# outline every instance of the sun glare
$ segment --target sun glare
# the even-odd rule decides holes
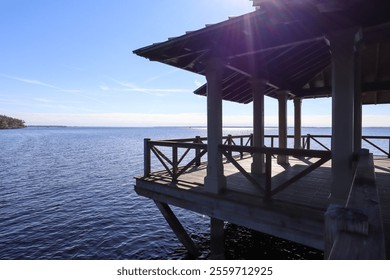
[[[249,0],[227,0],[223,1],[227,3],[225,4],[231,6],[238,8],[242,8],[247,7],[251,8],[253,2]]]

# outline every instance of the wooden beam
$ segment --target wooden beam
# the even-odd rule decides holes
[[[246,227],[315,248],[323,250],[323,212],[306,207],[292,206],[274,201],[271,205],[263,202],[262,198],[256,198],[250,195],[241,195],[238,193],[222,195],[218,195],[202,191],[199,187],[192,190],[186,190],[178,188],[174,188],[164,185],[137,179],[135,190],[137,194],[172,205],[200,213],[212,217]]]
[[[198,256],[199,252],[196,246],[184,228],[171,209],[168,204],[155,200],[154,201],[155,203],[162,214],[175,234],[179,240],[185,247],[190,254],[194,256]]]
[[[290,42],[283,44],[281,44],[276,46],[266,47],[261,49],[253,50],[235,54],[228,57],[228,59],[231,59],[246,56],[250,56],[268,51],[273,50],[288,48],[301,45],[303,44],[321,41],[325,42],[325,38],[322,36],[314,38],[306,39],[300,41]]]
[[[325,215],[326,227],[326,241],[325,252],[329,259],[385,259],[385,246],[383,226],[378,192],[375,175],[375,168],[372,154],[368,154],[368,150],[362,149],[359,155],[359,159],[353,184],[345,207],[332,205],[327,211]]]

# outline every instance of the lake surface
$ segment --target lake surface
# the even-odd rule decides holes
[[[150,200],[137,196],[133,189],[134,181],[133,177],[143,173],[143,138],[166,139],[200,136],[206,136],[206,130],[201,128],[100,128],[56,127],[30,127],[25,129],[0,131],[0,259],[184,259],[188,257],[184,248],[177,240],[156,207]],[[292,243],[228,224],[226,228],[227,257],[235,259],[281,259],[322,258],[322,252],[303,248]],[[199,258],[208,258],[209,218],[195,213],[177,208],[172,208],[203,253]],[[364,130],[364,134],[377,135],[390,135],[390,129],[386,128]],[[330,128],[305,128],[302,133],[321,134],[330,134]],[[225,130],[225,134],[247,134],[252,131],[247,128],[230,128]],[[272,128],[266,130],[266,134],[276,134],[277,130]]]

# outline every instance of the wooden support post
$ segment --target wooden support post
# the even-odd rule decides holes
[[[144,141],[144,177],[148,177],[150,175],[151,169],[151,153],[150,149],[149,144],[150,139],[149,138],[145,138]]]
[[[355,90],[354,103],[354,153],[358,153],[362,147],[362,70],[361,59],[362,47],[362,43],[360,42],[356,44],[355,53],[355,87],[354,92]]]
[[[287,100],[288,92],[286,91],[279,91],[278,94],[279,116],[279,148],[283,148],[283,149],[287,148]],[[284,155],[278,155],[277,158],[277,163],[283,165],[287,164],[289,163],[288,156]]]
[[[228,134],[227,139],[227,145],[231,146],[232,145],[233,145],[232,135],[230,134]],[[232,151],[229,151],[229,155],[232,156]]]
[[[306,146],[307,150],[310,150],[311,148],[311,135],[309,134],[307,134],[306,142]]]
[[[243,146],[244,145],[244,141],[243,137],[240,137],[240,146]],[[243,153],[241,150],[240,155],[240,159],[244,158],[243,157]]]
[[[301,143],[301,113],[302,99],[300,98],[294,98],[294,149],[300,149],[302,148]]]
[[[199,167],[201,164],[201,159],[199,157],[200,153],[200,149],[198,148],[196,148],[195,151],[195,156],[197,159],[195,163],[196,164],[194,165]],[[196,136],[195,141],[195,143],[199,143],[197,144],[201,143],[201,141],[200,136]]]
[[[266,156],[266,167],[265,172],[266,170],[265,188],[265,198],[266,200],[270,200],[271,199],[272,183],[272,158],[270,153],[267,153]]]
[[[177,181],[178,165],[178,147],[172,147],[172,181],[175,182]]]
[[[160,211],[179,240],[185,247],[189,253],[190,254],[194,256],[198,256],[199,252],[196,246],[193,241],[187,233],[186,231],[171,209],[168,204],[164,203],[154,200],[155,203]]]
[[[355,82],[355,41],[359,28],[351,28],[335,32],[327,36],[329,40],[332,54],[332,150],[332,173],[331,202],[335,204],[343,205],[347,199],[353,176],[353,167],[352,160],[354,149],[354,132]]]
[[[211,231],[211,240],[210,245],[211,253],[210,258],[213,259],[220,260],[225,258],[224,255],[224,221],[214,218],[211,217],[210,225]]]
[[[223,192],[226,188],[226,177],[224,176],[222,154],[218,147],[222,144],[222,80],[224,68],[223,61],[217,57],[211,57],[205,63],[205,71],[207,82],[207,135],[208,139],[207,146],[208,156],[207,173],[205,180],[205,191],[218,194]]]
[[[389,140],[389,145],[388,154],[388,158],[390,158],[390,138]]]
[[[258,79],[252,79],[251,82],[252,86],[253,102],[253,147],[257,147],[261,148],[264,147],[264,101],[265,81]],[[253,153],[253,159],[251,167],[251,173],[257,175],[261,175],[265,173],[264,154],[262,153]]]

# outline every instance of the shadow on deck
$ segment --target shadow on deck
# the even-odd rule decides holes
[[[274,196],[271,201],[265,200],[263,192],[254,184],[249,181],[233,164],[225,160],[224,165],[224,171],[227,181],[227,188],[222,194],[215,194],[205,191],[204,184],[207,168],[205,163],[192,167],[182,174],[176,182],[172,182],[171,174],[166,171],[153,172],[148,177],[137,177],[135,189],[138,194],[160,202],[180,207],[235,224],[292,241],[324,251],[324,214],[329,204],[331,180],[331,161],[327,162]],[[375,170],[380,199],[381,210],[386,238],[386,244],[390,244],[390,187],[389,183],[390,165],[390,158],[376,157],[375,162]],[[288,180],[312,164],[313,160],[309,158],[301,159],[290,157],[289,165],[281,166],[276,163],[276,159],[272,159],[272,185],[277,185]],[[243,168],[249,171],[252,159],[249,155],[237,160]],[[265,184],[265,178],[257,177],[259,184]],[[389,245],[386,250],[389,256]]]
[[[137,177],[135,189],[138,194],[158,201],[194,211],[212,217],[216,218],[289,240],[297,242],[320,250],[324,250],[324,213],[328,205],[330,190],[330,164],[318,168],[274,196],[272,201],[266,201],[262,191],[248,180],[233,164],[225,161],[224,171],[227,181],[227,188],[222,194],[214,194],[204,191],[204,179],[206,175],[206,165],[202,164],[198,167],[193,167],[185,172],[174,184],[169,173],[165,171],[151,173],[149,177]],[[287,180],[303,170],[313,162],[308,159],[302,160],[290,157],[290,164],[286,166],[277,165],[276,160],[272,160],[272,185],[277,185]],[[249,171],[252,158],[246,157],[238,161],[243,168]],[[260,184],[265,184],[265,178],[258,178]]]

